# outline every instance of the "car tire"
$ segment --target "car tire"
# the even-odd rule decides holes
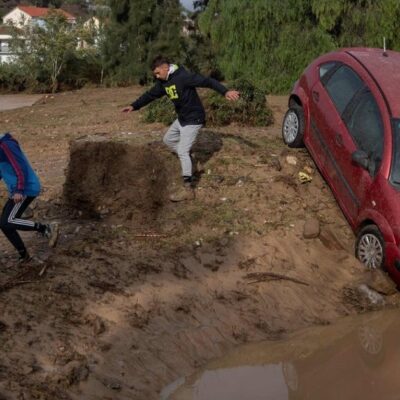
[[[282,125],[282,134],[283,140],[285,144],[292,148],[298,148],[304,146],[303,138],[305,127],[305,120],[303,108],[299,105],[295,104],[289,108],[284,117]]]
[[[361,229],[357,236],[356,244],[355,249],[355,254],[358,259],[368,268],[373,269],[384,269],[385,259],[385,243],[381,233],[376,225],[368,225]]]

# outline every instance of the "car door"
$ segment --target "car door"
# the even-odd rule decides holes
[[[356,220],[359,210],[368,195],[382,161],[384,142],[384,131],[383,120],[377,102],[369,88],[365,86],[361,92],[359,92],[343,113],[343,119],[345,126],[345,131],[343,135],[343,140],[340,146],[337,142],[334,153],[344,181],[343,183],[351,194],[343,198],[344,206],[348,211],[349,216],[352,221]],[[370,166],[367,171],[359,165],[352,161],[352,154],[357,150],[362,150],[368,155]]]
[[[309,137],[306,137],[306,144],[308,149],[312,155],[314,160],[328,181],[329,179],[329,170],[327,160],[328,154],[325,136],[328,135],[332,124],[334,124],[330,110],[334,112],[335,108],[326,93],[321,80],[328,74],[330,74],[340,66],[340,64],[336,62],[326,62],[317,67],[317,74],[318,78],[315,84],[311,87],[309,104],[310,108],[310,132]]]
[[[310,103],[311,111],[311,129],[312,141],[316,143],[320,148],[311,149],[313,156],[331,187],[339,203],[342,205],[341,199],[347,197],[352,197],[352,193],[344,180],[337,158],[338,148],[343,147],[344,137],[348,134],[342,116],[346,108],[359,91],[365,86],[361,79],[352,69],[340,62],[329,62],[320,65],[320,80],[316,83],[312,89],[312,99]],[[344,203],[346,204],[351,203],[348,198]]]

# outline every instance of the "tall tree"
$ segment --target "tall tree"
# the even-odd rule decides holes
[[[56,11],[51,11],[47,17],[45,25],[26,26],[20,29],[16,29],[11,44],[11,48],[18,58],[18,62],[20,66],[32,75],[33,80],[44,82],[45,86],[49,81],[52,92],[55,92],[58,87],[58,80],[60,75],[63,71],[69,59],[73,57],[76,51],[78,39],[78,34],[65,19],[64,15]]]
[[[143,83],[147,82],[150,76],[149,71],[149,62],[155,54],[161,52],[165,55],[173,58],[178,61],[182,58],[183,48],[182,28],[183,24],[179,0],[123,0],[110,0],[110,21],[106,29],[106,44],[105,48],[108,71],[115,81],[121,83],[138,82]]]
[[[387,46],[393,49],[400,49],[400,32],[398,28],[398,22],[400,18],[400,2],[396,0],[256,0],[249,1],[236,0],[209,0],[204,12],[200,15],[200,26],[204,34],[210,37],[219,67],[229,80],[241,76],[260,81],[265,81],[268,88],[276,92],[288,90],[307,64],[318,55],[337,47],[357,46],[380,47],[384,36],[387,40]]]
[[[236,0],[210,0],[199,22],[203,33],[210,36],[213,48],[216,55],[218,64],[227,79],[234,79],[242,77],[255,81],[263,82],[268,89],[276,91],[283,90],[290,86],[309,60],[321,53],[334,47],[331,37],[318,27],[309,16],[311,9],[310,0],[284,0],[276,1],[254,0],[250,1]]]

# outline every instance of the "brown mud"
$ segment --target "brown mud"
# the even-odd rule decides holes
[[[366,271],[353,256],[354,236],[305,149],[287,151],[280,138],[280,122],[286,106],[285,97],[270,97],[277,124],[267,128],[230,127],[204,130],[194,153],[203,166],[197,175],[196,200],[173,205],[167,195],[179,185],[179,161],[164,148],[161,139],[165,128],[158,124],[142,125],[139,113],[123,115],[118,111],[140,92],[140,88],[123,89],[90,89],[47,97],[30,108],[0,113],[0,124],[18,138],[42,179],[44,192],[31,209],[35,219],[56,220],[61,224],[61,235],[57,249],[49,250],[43,238],[28,233],[23,235],[36,260],[29,266],[15,267],[15,253],[2,237],[0,241],[0,399],[157,399],[161,388],[179,377],[193,373],[196,369],[240,344],[269,339],[278,340],[303,327],[329,324],[339,317],[398,305],[399,295],[383,273]],[[379,300],[366,296],[360,285],[376,290]],[[303,231],[310,221],[319,228],[312,234]],[[312,181],[301,183],[298,172],[306,172]]]

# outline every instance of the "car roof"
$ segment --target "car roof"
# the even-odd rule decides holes
[[[385,96],[393,116],[400,117],[400,52],[387,50],[385,53],[383,49],[369,48],[348,48],[342,50],[360,62],[370,73],[381,89]]]

